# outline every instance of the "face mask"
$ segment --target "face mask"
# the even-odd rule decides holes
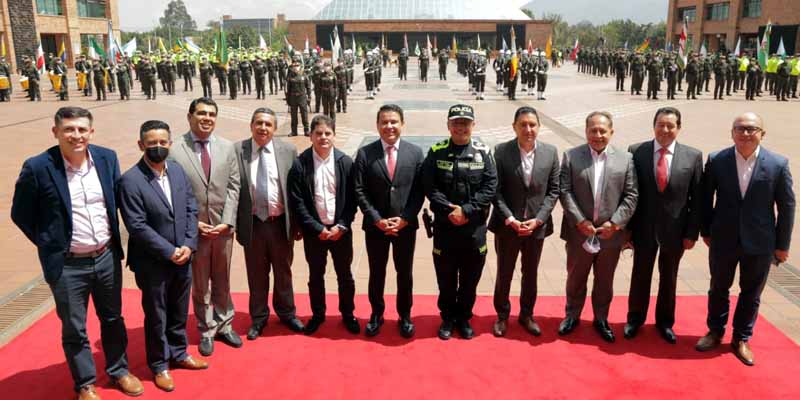
[[[164,161],[167,157],[169,153],[169,148],[165,147],[157,146],[145,148],[145,152],[147,159],[154,163],[160,163]]]
[[[599,238],[595,235],[594,235],[586,239],[582,246],[584,250],[590,254],[595,254],[599,253],[601,249],[600,242]]]

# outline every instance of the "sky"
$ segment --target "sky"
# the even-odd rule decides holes
[[[658,22],[666,19],[668,0],[532,0],[527,7],[533,10],[536,17],[551,12],[560,13],[570,23],[576,23],[585,20],[598,24],[617,18],[629,18],[638,23]],[[235,18],[273,18],[279,13],[283,13],[290,19],[310,19],[331,0],[184,0],[189,13],[200,27],[204,27],[208,21],[220,19],[222,15],[231,15]],[[158,24],[158,18],[162,16],[167,4],[171,0],[122,0],[118,2],[122,30],[131,31],[143,31],[151,29]],[[506,2],[525,3],[519,0],[494,0]]]

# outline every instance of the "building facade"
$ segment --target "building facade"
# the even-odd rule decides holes
[[[45,54],[57,55],[63,44],[68,65],[72,66],[77,55],[89,45],[89,38],[94,36],[96,43],[106,47],[110,21],[114,38],[119,42],[120,36],[119,25],[118,0],[0,0],[0,41],[6,52],[5,58],[16,68],[20,64],[22,55],[34,55],[40,42]]]
[[[776,53],[782,39],[787,54],[793,54],[800,49],[797,44],[800,39],[800,0],[668,0],[667,40],[675,44],[679,41],[684,21],[687,21],[689,41],[689,47],[697,52],[704,42],[709,52],[723,51],[732,52],[741,38],[741,51],[755,52],[768,22],[773,24],[770,41],[770,53]]]
[[[477,48],[479,39],[481,49],[501,49],[503,41],[510,47],[512,26],[515,33],[517,47],[526,48],[529,40],[534,47],[543,48],[552,32],[551,22],[532,20],[517,7],[507,2],[492,2],[480,0],[333,0],[311,20],[293,20],[288,22],[288,39],[295,48],[303,49],[307,37],[311,48],[318,45],[325,50],[331,50],[331,34],[336,26],[344,48],[351,48],[354,39],[359,47],[370,48],[384,43],[388,49],[397,52],[403,47],[406,38],[411,51],[418,45],[424,49],[429,38],[433,46],[441,49],[452,47],[454,37],[458,49]]]

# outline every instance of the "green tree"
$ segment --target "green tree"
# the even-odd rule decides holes
[[[526,14],[531,20],[536,19],[532,10],[526,8],[522,8],[521,11]]]
[[[225,33],[229,47],[238,48],[240,37],[241,39],[241,45],[243,48],[258,47],[259,43],[259,37],[257,31],[251,27],[247,26],[237,26],[225,30]]]
[[[197,29],[197,24],[189,14],[183,0],[171,0],[167,5],[163,16],[159,18],[159,23],[161,28],[171,28],[174,34],[182,31],[183,35],[188,35],[194,33]]]

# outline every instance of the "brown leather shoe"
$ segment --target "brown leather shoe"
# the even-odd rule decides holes
[[[521,317],[518,322],[524,327],[526,331],[533,335],[537,337],[541,335],[541,330],[538,324],[534,321],[532,317],[528,316],[524,317]]]
[[[124,394],[133,397],[140,396],[144,391],[143,385],[140,380],[136,377],[130,373],[118,379],[116,379],[116,383]]]
[[[184,369],[195,370],[200,370],[208,368],[208,364],[206,360],[199,358],[195,358],[190,356],[185,359],[180,361],[176,361],[173,363],[176,367]]]
[[[169,392],[173,391],[175,388],[173,379],[171,375],[168,370],[165,370],[157,374],[156,374],[154,378],[155,384],[158,388],[164,391]]]
[[[695,347],[696,350],[702,352],[708,351],[716,348],[720,345],[721,341],[721,337],[717,334],[713,332],[709,332],[698,341]]]
[[[738,341],[734,340],[731,344],[733,349],[733,351],[737,358],[746,365],[750,366],[754,366],[754,357],[752,351],[749,346],[748,342],[744,341]]]
[[[81,388],[78,394],[78,400],[101,400],[100,396],[96,392],[94,385],[90,384],[82,387]]]
[[[503,319],[499,319],[494,323],[492,332],[494,336],[498,337],[502,337],[505,336],[507,329],[507,320]]]

